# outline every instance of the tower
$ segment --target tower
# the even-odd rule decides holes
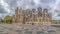
[[[43,12],[43,24],[51,24],[51,20],[50,22],[51,18],[51,14],[48,13],[48,9],[44,9]]]
[[[25,10],[25,23],[29,23],[30,21],[30,9],[26,9],[28,10]]]
[[[24,23],[24,14],[22,9],[21,7],[18,11],[18,16],[17,14],[18,18],[18,22],[20,23]]]
[[[14,18],[15,23],[18,23],[18,18],[17,20],[18,14],[18,6],[15,10],[15,15],[13,16]]]
[[[35,16],[36,18],[35,13],[36,9],[32,9],[32,15],[31,20],[32,24],[35,23]]]
[[[43,20],[41,19],[43,19],[43,15],[41,14],[43,14],[42,9],[41,7],[36,8],[38,9],[38,18],[39,24],[42,24]]]
[[[15,15],[13,16],[14,18],[13,19],[15,20],[12,20],[16,23],[24,23],[24,16],[22,8],[20,9],[17,7],[15,10]]]

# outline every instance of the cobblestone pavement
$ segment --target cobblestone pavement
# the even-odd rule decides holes
[[[31,25],[23,24],[25,25],[21,24],[0,24],[0,34],[60,34],[60,28],[58,27],[53,27],[49,25]]]

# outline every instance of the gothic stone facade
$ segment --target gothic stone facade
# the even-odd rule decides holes
[[[13,22],[15,23],[19,23],[32,24],[51,24],[51,18],[52,20],[51,15],[52,14],[48,13],[48,9],[42,9],[40,6],[39,9],[38,7],[36,11],[36,9],[29,10],[31,9],[24,10],[17,8],[15,11],[15,15],[13,17]]]

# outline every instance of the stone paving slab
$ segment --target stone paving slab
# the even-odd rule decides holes
[[[39,25],[27,25],[23,24],[25,25],[19,24],[0,24],[0,34],[33,34],[33,33],[36,34],[41,34],[39,33],[45,34],[45,33],[48,34],[60,34],[60,31],[58,30],[59,28],[49,26],[43,25],[45,26]],[[35,32],[36,33],[34,33],[34,32]],[[38,32],[38,33],[37,33],[37,32]]]

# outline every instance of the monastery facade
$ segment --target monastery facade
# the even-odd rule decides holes
[[[51,24],[52,22],[52,18],[51,13],[48,13],[48,9],[43,9],[40,7],[36,9],[30,9],[22,10],[22,8],[18,9],[20,8],[16,8],[15,13],[15,15],[13,15],[13,22],[16,23],[29,24]]]

